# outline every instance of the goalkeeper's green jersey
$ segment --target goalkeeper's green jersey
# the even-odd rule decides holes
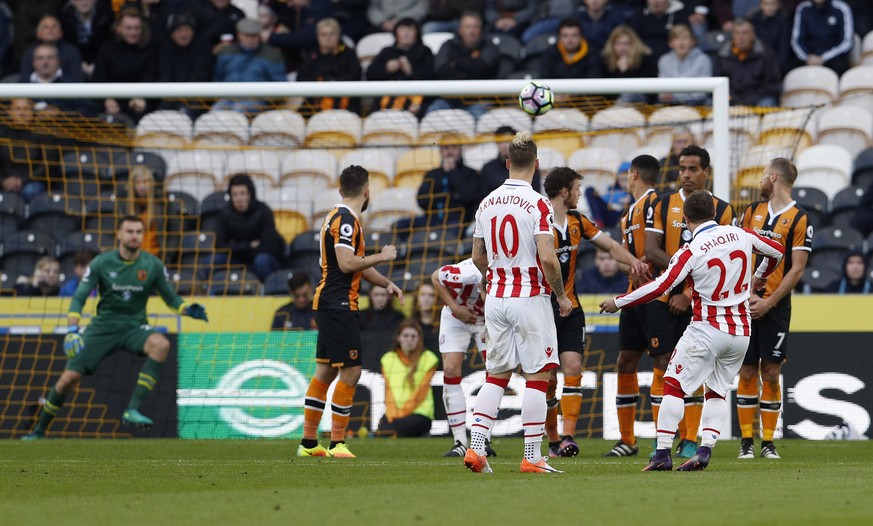
[[[149,297],[153,291],[158,292],[166,304],[179,313],[183,305],[183,301],[172,288],[162,262],[156,257],[142,250],[136,260],[129,261],[123,260],[117,249],[99,255],[91,261],[74,295],[68,313],[80,315],[86,300],[94,288],[98,288],[99,298],[95,322],[147,324],[146,308]]]

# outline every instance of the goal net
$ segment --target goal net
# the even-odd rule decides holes
[[[556,109],[535,119],[518,109],[516,94],[526,81],[251,84],[0,86],[0,139],[4,176],[19,180],[0,195],[0,328],[5,335],[0,360],[0,436],[17,437],[31,429],[42,402],[66,364],[62,344],[70,298],[57,292],[80,275],[89,255],[114,248],[117,219],[128,212],[148,218],[147,249],[162,259],[177,293],[207,305],[209,325],[179,317],[155,297],[149,304],[149,323],[169,335],[174,350],[156,390],[142,407],[157,423],[148,436],[179,436],[187,438],[296,437],[302,432],[302,397],[314,368],[315,331],[295,331],[291,320],[273,316],[289,300],[288,278],[305,273],[318,283],[320,222],[339,200],[338,174],[347,165],[360,164],[370,172],[371,201],[363,219],[368,253],[390,243],[398,246],[398,260],[378,268],[409,294],[407,304],[391,306],[427,322],[426,343],[436,348],[440,306],[419,302],[416,292],[438,267],[469,257],[471,244],[468,226],[476,203],[461,203],[448,189],[424,184],[425,174],[443,164],[441,147],[460,146],[463,164],[476,172],[499,155],[500,127],[534,131],[543,177],[556,166],[569,166],[584,175],[583,185],[602,197],[623,191],[618,166],[643,153],[668,160],[659,187],[665,190],[676,184],[669,165],[670,146],[681,131],[711,152],[713,164],[712,190],[741,209],[755,198],[762,167],[775,155],[792,157],[810,143],[807,123],[812,110],[728,108],[725,79],[649,79],[623,81],[546,81],[556,94]],[[120,426],[120,417],[135,384],[142,360],[122,352],[109,357],[68,401],[49,431],[54,436],[89,437],[145,436]],[[580,436],[617,437],[614,402],[617,320],[596,314],[597,297],[581,297],[589,320]],[[240,173],[251,177],[257,199],[270,206],[283,247],[275,253],[276,266],[268,274],[233,253],[221,235],[222,211],[230,206],[227,181]],[[393,347],[393,327],[367,326],[363,330],[365,372],[356,398],[351,431],[374,431],[384,411],[384,386],[378,358]],[[520,385],[507,395],[495,435],[520,433]],[[705,92],[713,103],[703,107],[656,105],[658,92]],[[464,389],[471,397],[485,379],[482,358],[471,352],[465,365]],[[420,115],[397,109],[413,99],[425,105],[439,97],[451,108]],[[442,375],[433,378],[437,410],[432,433],[449,433],[440,399]],[[110,117],[100,114],[108,97],[117,100],[128,113]],[[650,432],[649,405],[644,399],[639,414],[640,437]],[[594,262],[593,246],[581,248],[577,275]],[[144,97],[147,112],[134,115],[129,100]],[[96,297],[87,301],[84,323],[95,314]],[[603,229],[618,238],[618,229],[606,223]],[[641,102],[626,102],[630,95],[641,95]],[[591,213],[585,197],[579,209]],[[641,386],[652,375],[642,371]]]

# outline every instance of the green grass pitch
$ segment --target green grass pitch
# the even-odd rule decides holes
[[[582,440],[580,457],[554,460],[553,465],[567,471],[561,475],[524,475],[517,472],[522,448],[520,439],[495,439],[494,445],[500,455],[492,463],[494,475],[475,475],[463,468],[460,459],[442,458],[450,439],[358,439],[349,443],[358,459],[295,459],[296,441],[54,440],[27,443],[9,440],[0,442],[0,524],[7,525],[254,525],[487,525],[707,525],[873,525],[873,442],[776,441],[783,460],[736,460],[737,441],[720,442],[711,465],[705,472],[641,473],[649,442],[643,441],[639,458],[607,459],[600,456],[612,443],[600,440]]]

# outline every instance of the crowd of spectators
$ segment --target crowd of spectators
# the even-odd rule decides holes
[[[439,1],[416,0],[394,1],[264,0],[252,19],[228,0],[166,0],[161,1],[59,0],[16,5],[0,2],[0,24],[15,30],[0,33],[0,74],[9,82],[280,81],[295,77],[300,81],[441,79],[489,79],[508,72],[500,67],[501,53],[492,35],[510,36],[542,52],[539,58],[515,65],[534,76],[567,78],[688,77],[722,74],[730,76],[734,102],[771,104],[778,97],[781,78],[789,69],[805,64],[822,64],[840,74],[849,68],[855,33],[862,37],[873,28],[873,4],[860,0],[759,0],[643,0]],[[391,32],[396,39],[363,71],[353,48],[358,39],[377,31]],[[107,100],[99,107],[72,107],[86,113],[124,114],[135,120],[154,108],[145,100]],[[454,106],[454,99],[380,101],[373,108],[405,108],[417,112]],[[422,44],[422,33],[449,31],[457,34],[434,53]],[[357,101],[324,98],[314,101],[314,108],[343,107],[358,111]],[[661,94],[662,103],[705,103],[701,96]],[[258,110],[257,100],[234,106],[223,100],[221,105],[249,113]],[[721,47],[700,46],[700,40],[722,32]],[[548,46],[534,46],[535,40],[556,36]]]

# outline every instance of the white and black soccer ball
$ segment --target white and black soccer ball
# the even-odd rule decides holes
[[[519,93],[518,99],[520,108],[527,113],[531,115],[536,116],[544,114],[554,107],[554,96],[552,90],[547,86],[539,82],[533,81],[526,84]]]

